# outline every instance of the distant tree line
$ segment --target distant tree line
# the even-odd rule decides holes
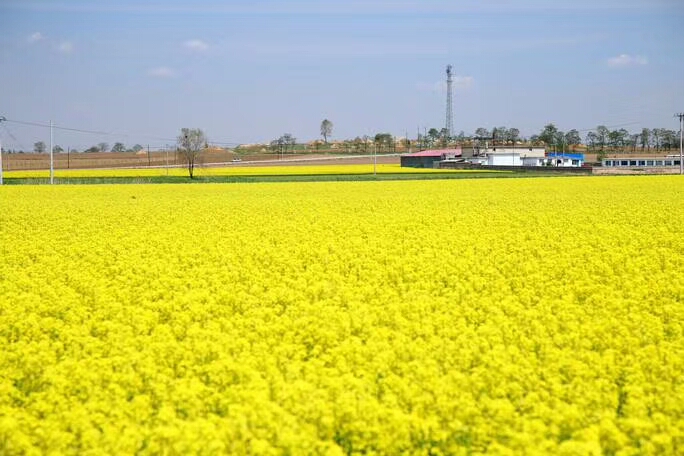
[[[128,149],[122,142],[117,142],[110,148],[108,143],[102,142],[83,150],[84,153],[107,152],[138,152],[143,149],[143,146],[136,144]],[[48,148],[44,141],[39,141],[34,143],[33,153],[46,153]],[[53,153],[61,153],[65,152],[78,153],[79,151],[75,148],[70,148],[66,151],[59,145],[55,145],[53,148]],[[12,150],[8,153],[22,153],[25,151],[17,150]]]
[[[572,150],[581,145],[585,146],[588,151],[603,155],[609,152],[666,151],[680,148],[678,131],[662,128],[642,128],[640,132],[633,133],[623,128],[613,130],[601,124],[591,131],[584,130],[584,139],[578,129],[572,129],[566,132],[562,131],[553,123],[546,124],[540,132],[529,137],[522,137],[518,128],[502,126],[490,129],[483,127],[477,128],[471,135],[461,131],[455,135],[449,136],[445,128],[432,128],[419,132],[415,140],[404,138],[397,140],[392,134],[381,132],[372,137],[365,135],[331,143],[329,139],[333,131],[333,122],[325,118],[320,125],[321,140],[316,140],[307,145],[297,144],[296,139],[292,134],[286,133],[271,141],[267,147],[270,152],[282,155],[313,150],[317,151],[334,149],[339,152],[367,154],[371,152],[388,153],[396,152],[398,147],[403,151],[413,148],[417,150],[486,143],[492,146],[526,144],[550,148],[561,151]],[[117,142],[110,148],[107,143],[102,142],[84,150],[85,153],[100,152],[138,152],[144,148],[138,143],[128,149],[122,142]],[[48,150],[43,141],[34,142],[34,153],[44,153]],[[63,148],[58,145],[52,150],[56,153],[64,152]],[[237,148],[238,153],[246,152],[249,148]],[[77,152],[74,148],[69,152]]]
[[[661,128],[643,128],[639,133],[632,133],[623,128],[612,130],[605,126],[599,125],[593,130],[586,132],[584,140],[578,130],[572,129],[566,132],[559,130],[554,123],[548,123],[539,133],[526,138],[521,136],[519,129],[502,126],[490,130],[483,127],[477,128],[472,135],[466,135],[463,131],[452,137],[446,137],[446,129],[439,130],[433,128],[419,135],[417,139],[419,148],[444,147],[453,144],[461,145],[485,141],[492,145],[504,145],[527,144],[550,147],[558,150],[571,149],[580,145],[586,145],[589,151],[601,153],[624,151],[665,151],[679,148],[679,132],[674,130]]]

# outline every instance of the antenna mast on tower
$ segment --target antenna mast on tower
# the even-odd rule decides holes
[[[447,89],[446,112],[446,126],[445,124],[446,134],[447,138],[451,138],[453,129],[453,121],[452,98],[452,65],[447,65],[446,69],[447,79]]]

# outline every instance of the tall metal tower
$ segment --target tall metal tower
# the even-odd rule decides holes
[[[677,113],[674,117],[679,117],[680,123],[680,174],[684,175],[684,113]]]
[[[447,89],[446,112],[446,126],[445,124],[446,134],[447,138],[451,138],[453,130],[453,119],[452,82],[452,65],[447,65],[446,69],[447,79]]]

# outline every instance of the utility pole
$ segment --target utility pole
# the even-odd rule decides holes
[[[684,113],[678,113],[674,116],[679,117],[680,123],[680,174],[684,176],[684,154],[683,150],[684,134]]]
[[[0,140],[0,185],[3,185],[3,171],[2,152],[2,145]],[[5,121],[6,121],[6,118],[4,116],[0,116],[0,122]]]
[[[54,184],[54,172],[53,153],[53,123],[51,119],[50,122],[50,184]]]

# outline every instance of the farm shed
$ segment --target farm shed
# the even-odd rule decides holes
[[[437,168],[441,160],[452,160],[461,156],[461,148],[456,148],[452,149],[427,150],[409,154],[405,154],[400,157],[402,167],[425,168]]]

